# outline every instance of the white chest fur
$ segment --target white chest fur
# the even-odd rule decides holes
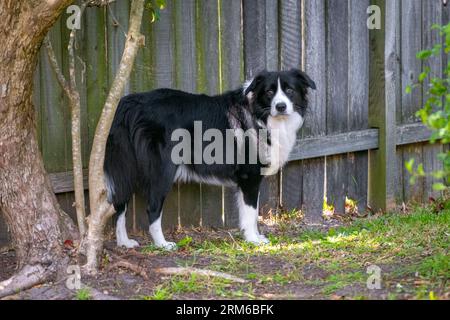
[[[270,160],[270,166],[265,170],[267,175],[274,174],[287,162],[289,155],[295,144],[298,130],[300,129],[304,121],[302,116],[296,112],[295,112],[285,117],[275,117],[269,116],[267,122],[267,128],[270,133],[270,138],[271,144],[268,150],[268,155]]]

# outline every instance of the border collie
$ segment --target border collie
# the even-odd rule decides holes
[[[316,89],[314,81],[302,71],[295,69],[289,71],[273,72],[262,71],[240,88],[217,96],[198,95],[170,89],[158,89],[150,92],[131,94],[121,98],[107,141],[104,169],[108,200],[114,206],[117,215],[116,236],[118,246],[133,247],[140,245],[135,241],[127,237],[125,218],[128,203],[134,192],[141,192],[147,199],[147,212],[150,224],[149,231],[156,247],[171,249],[176,247],[175,243],[166,241],[161,228],[161,220],[163,203],[173,184],[179,181],[186,182],[190,181],[238,187],[237,200],[239,211],[240,228],[246,241],[256,244],[268,243],[267,238],[260,234],[257,227],[259,188],[263,177],[262,173],[266,168],[271,174],[278,171],[285,163],[295,143],[298,131],[302,126],[307,106],[307,88]],[[180,130],[194,137],[195,122],[200,122],[203,130],[213,129],[222,133],[224,138],[229,129],[233,132],[255,130],[255,135],[235,136],[230,150],[229,142],[221,149],[220,145],[212,154],[226,153],[228,161],[207,162],[203,159],[198,160],[196,156],[206,151],[208,144],[204,141],[187,139],[190,150],[183,150],[183,159],[191,160],[180,163],[173,160],[173,151],[178,142],[173,140],[173,132]],[[251,162],[247,154],[256,144],[266,146],[270,153],[265,159],[258,157],[257,161]],[[238,156],[244,152],[245,161],[239,161]],[[267,139],[262,138],[261,129],[266,132]]]

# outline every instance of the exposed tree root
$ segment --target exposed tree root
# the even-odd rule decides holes
[[[196,274],[202,276],[216,277],[228,280],[239,283],[244,283],[248,282],[244,279],[228,274],[211,270],[201,269],[189,267],[169,267],[165,268],[160,268],[156,269],[156,272],[171,275],[185,275]]]
[[[106,272],[108,272],[115,268],[119,268],[119,267],[123,268],[128,269],[139,275],[146,280],[149,280],[148,276],[144,268],[138,265],[128,261],[122,260],[120,260],[114,263],[113,263],[106,268]]]
[[[51,273],[47,269],[40,265],[26,265],[17,273],[10,278],[0,283],[0,298],[16,294],[20,291],[28,289],[32,287],[43,283],[48,280]]]

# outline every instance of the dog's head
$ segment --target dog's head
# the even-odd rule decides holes
[[[266,121],[269,116],[276,117],[286,117],[291,115],[295,112],[299,113],[303,118],[306,111],[307,105],[307,88],[316,89],[316,85],[312,79],[302,71],[295,69],[291,69],[290,71],[272,72],[263,71],[257,75],[250,81],[244,85],[244,94],[249,100],[252,106],[253,112],[257,118]]]

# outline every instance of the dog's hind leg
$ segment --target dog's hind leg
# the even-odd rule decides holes
[[[127,206],[126,204],[124,205],[119,207],[117,211],[118,219],[117,217],[116,228],[116,236],[117,246],[120,247],[122,246],[127,248],[131,248],[138,247],[139,243],[133,239],[129,239],[128,236],[126,228],[126,218]]]
[[[153,240],[155,246],[159,248],[162,248],[168,250],[172,250],[176,249],[176,243],[166,241],[166,240],[162,231],[161,222],[162,215],[162,211],[160,211],[160,213],[156,215],[154,211],[149,213],[150,221],[149,232]]]
[[[149,185],[147,212],[149,219],[149,232],[156,247],[168,250],[176,249],[176,243],[166,241],[161,227],[162,209],[164,201],[171,188],[172,188],[176,167],[166,167],[160,172],[154,168],[156,172],[151,175],[152,178]]]

